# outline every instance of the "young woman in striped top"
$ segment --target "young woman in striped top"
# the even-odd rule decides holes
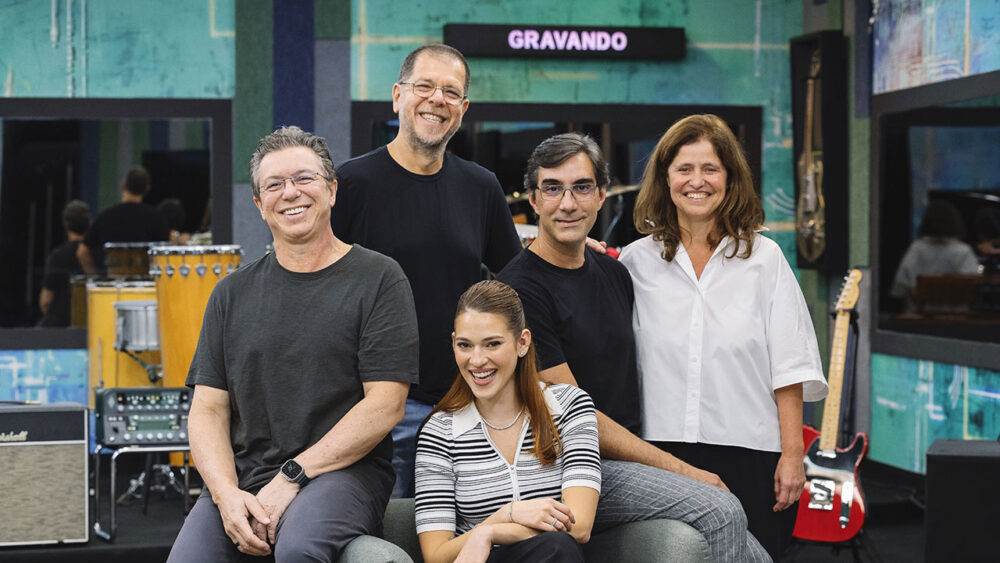
[[[416,457],[416,525],[425,562],[584,561],[578,544],[588,542],[598,500],[601,480],[596,417],[590,397],[574,385],[542,385],[536,374],[534,350],[518,295],[507,284],[486,280],[471,287],[459,299],[452,338],[459,374],[448,393],[436,406],[419,433]]]

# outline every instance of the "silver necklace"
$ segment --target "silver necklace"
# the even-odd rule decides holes
[[[510,428],[514,425],[524,412],[524,405],[518,413],[512,421],[512,422],[504,426],[496,426],[487,421],[485,417],[481,416],[482,421],[490,428],[499,431],[505,430]]]

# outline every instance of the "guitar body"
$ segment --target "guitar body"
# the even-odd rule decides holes
[[[857,433],[849,448],[820,452],[820,432],[810,426],[803,426],[804,443],[808,445],[805,460],[806,483],[800,498],[796,523],[793,536],[801,539],[834,543],[844,542],[855,536],[862,527],[865,517],[865,504],[857,474],[857,469],[867,448],[867,438],[865,434]],[[846,484],[850,493],[849,506],[845,506],[842,496]],[[824,509],[818,506],[830,507]]]

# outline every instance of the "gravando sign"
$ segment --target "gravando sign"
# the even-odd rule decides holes
[[[557,26],[522,24],[445,24],[444,29],[444,42],[470,57],[611,59],[622,60],[653,60],[670,61],[683,59],[685,55],[685,28],[671,27],[613,27],[591,26]]]

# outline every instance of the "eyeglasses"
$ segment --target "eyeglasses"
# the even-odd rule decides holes
[[[543,199],[550,200],[560,200],[567,190],[577,199],[587,199],[593,196],[597,189],[596,183],[590,182],[584,182],[569,185],[555,184],[545,184],[541,185],[536,188]]]
[[[284,189],[286,181],[291,181],[292,185],[300,188],[309,186],[321,179],[326,179],[326,177],[318,173],[305,173],[285,178],[272,178],[265,184],[261,186],[261,191],[269,193],[277,192]]]
[[[422,98],[431,98],[436,90],[441,90],[444,100],[450,105],[457,105],[463,101],[465,97],[462,93],[455,89],[447,86],[436,86],[428,82],[412,82],[400,81],[399,84],[404,85],[409,85],[412,92],[416,95]]]

